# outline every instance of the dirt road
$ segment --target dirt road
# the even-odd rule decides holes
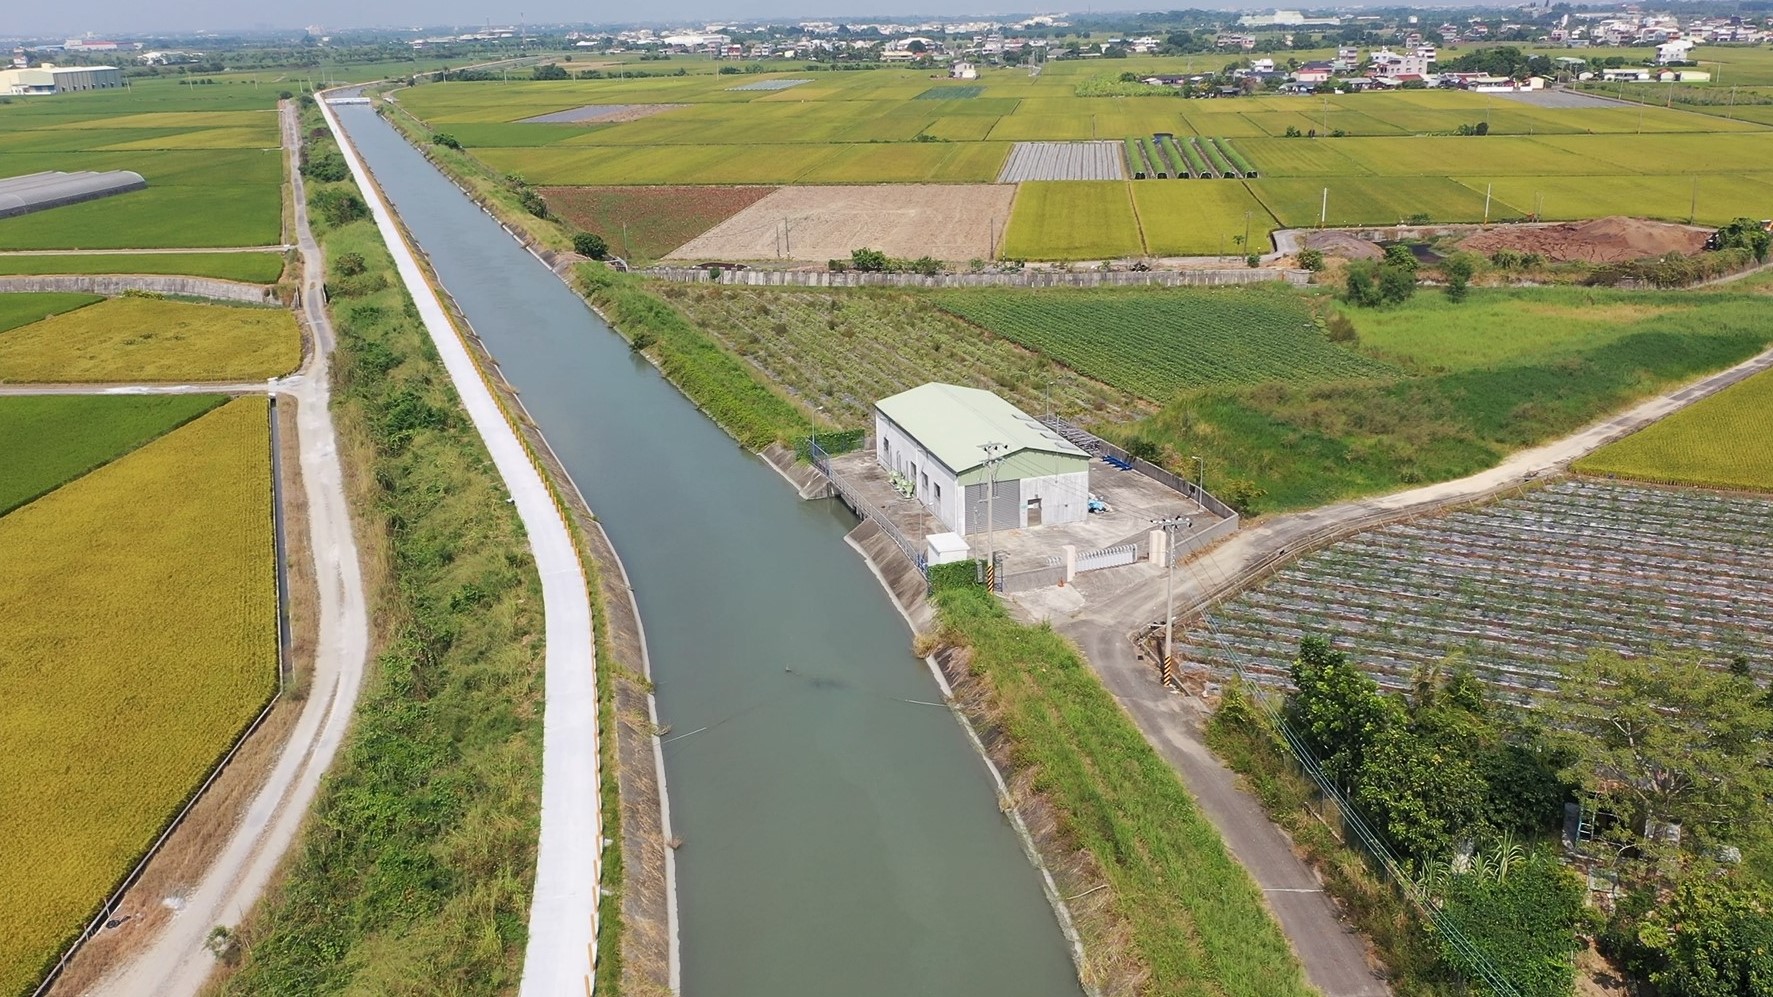
[[[298,133],[293,105],[284,104],[283,127],[295,192],[295,222],[304,257],[303,306],[315,343],[306,366],[284,393],[298,402],[298,437],[319,592],[319,634],[312,683],[293,733],[232,837],[199,882],[184,896],[184,907],[158,936],[89,992],[104,997],[183,997],[195,994],[209,977],[216,961],[203,944],[213,926],[236,926],[259,898],[297,834],[323,776],[344,738],[360,686],[369,640],[365,595],[329,406],[328,356],[335,339],[324,309],[322,260],[308,225],[301,179],[295,161]]]
[[[1205,813],[1260,886],[1305,967],[1309,979],[1328,997],[1368,997],[1389,992],[1367,967],[1364,942],[1342,923],[1310,868],[1292,852],[1289,839],[1267,819],[1259,804],[1239,788],[1236,776],[1214,757],[1201,738],[1202,711],[1194,701],[1158,686],[1151,662],[1140,660],[1131,636],[1165,615],[1162,572],[1152,567],[1125,570],[1143,573],[1136,584],[1103,588],[1088,574],[1069,590],[1045,590],[1016,597],[1026,612],[1049,618],[1078,643],[1093,667],[1161,756],[1176,768]],[[1561,439],[1513,455],[1494,468],[1458,480],[1263,520],[1176,571],[1176,604],[1181,618],[1249,583],[1276,564],[1326,540],[1508,491],[1538,476],[1563,469],[1574,460],[1751,375],[1773,368],[1773,349],[1724,371],[1649,400]]]

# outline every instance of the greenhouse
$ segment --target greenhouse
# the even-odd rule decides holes
[[[0,218],[12,217],[59,206],[81,202],[146,188],[148,184],[141,175],[128,171],[91,172],[85,171],[71,173],[54,171],[0,179]]]

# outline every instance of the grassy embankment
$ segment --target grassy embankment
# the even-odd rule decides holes
[[[9,845],[0,852],[0,994],[27,992],[173,817],[276,690],[278,659],[276,570],[272,536],[269,428],[264,397],[236,399],[0,518],[0,600],[7,608],[0,635],[0,831]]]
[[[1115,916],[1127,934],[1126,946],[1146,975],[1142,993],[1219,994],[1225,997],[1281,997],[1314,993],[1254,882],[1226,850],[1216,830],[1202,817],[1176,772],[1158,757],[1074,647],[1048,626],[1027,626],[1013,622],[998,599],[971,584],[942,584],[935,593],[941,643],[962,648],[969,670],[988,687],[991,722],[1010,737],[1015,768],[1032,773],[1034,790],[1055,810],[1061,836],[1093,857],[1114,893]]]
[[[286,374],[300,365],[302,350],[300,333],[293,313],[283,308],[197,303],[144,296],[128,296],[111,299],[8,331],[0,339],[0,380],[31,382],[164,382],[253,381]]]
[[[354,297],[336,298],[335,410],[376,622],[374,653],[350,735],[314,807],[313,816],[283,879],[240,932],[241,962],[221,993],[404,992],[419,980],[458,995],[512,992],[520,976],[537,846],[544,692],[541,592],[519,519],[455,394],[372,223],[363,219],[332,228],[315,219],[328,258],[357,252],[387,284]],[[606,848],[599,993],[613,993],[620,976],[620,851]],[[619,812],[605,782],[605,833],[615,839]],[[603,723],[612,725],[605,669]]]

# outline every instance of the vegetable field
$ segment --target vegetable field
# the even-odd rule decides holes
[[[1165,400],[1184,389],[1215,385],[1247,384],[1282,379],[1311,382],[1395,376],[1396,368],[1333,344],[1325,336],[1303,299],[1285,291],[1266,288],[1228,288],[1211,290],[1179,289],[1128,291],[1033,291],[1009,295],[987,291],[942,291],[933,297],[943,308],[1049,356],[1086,375],[1148,399]]]
[[[0,516],[144,444],[222,404],[225,395],[190,395],[144,396],[50,395],[0,397],[0,512]]]
[[[1582,473],[1611,475],[1642,480],[1773,492],[1773,379],[1763,372],[1682,410],[1577,462],[1573,467]]]
[[[0,601],[8,610],[0,627],[0,825],[0,994],[26,989],[152,840],[272,693],[276,684],[277,616],[266,401],[238,399],[0,519]]]
[[[766,186],[734,187],[552,187],[541,191],[552,214],[605,239],[612,253],[628,258],[658,259],[766,196],[776,188]]]
[[[821,420],[849,429],[871,425],[873,401],[932,380],[996,390],[1028,412],[1044,411],[1048,394],[1059,411],[1084,414],[1084,418],[1120,421],[1137,417],[1145,407],[1129,394],[1070,372],[1050,360],[1002,338],[983,334],[913,294],[882,292],[779,291],[668,285],[658,289],[690,322],[756,368],[807,409],[822,408]]]
[[[113,299],[0,334],[0,380],[31,382],[214,381],[257,380],[289,373],[301,363],[300,334],[293,314],[285,309],[226,306],[127,296]]]
[[[1634,656],[1661,647],[1696,650],[1720,668],[1738,654],[1760,662],[1773,655],[1773,537],[1765,527],[1773,518],[1773,499],[1573,480],[1478,509],[1375,530],[1300,559],[1256,587],[1212,610],[1210,628],[1191,623],[1186,636],[1188,658],[1224,668],[1234,661],[1265,681],[1282,682],[1303,634],[1331,633],[1385,685],[1407,687],[1414,669],[1457,653],[1498,690],[1525,700],[1546,694],[1554,685],[1561,665],[1599,647]]]

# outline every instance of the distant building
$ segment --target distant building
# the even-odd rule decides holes
[[[124,85],[121,70],[115,67],[101,66],[58,67],[47,64],[37,68],[12,69],[0,71],[0,94],[21,95],[39,95],[119,88]]]
[[[1689,62],[1693,61],[1692,54],[1695,43],[1688,39],[1676,39],[1658,45],[1657,52],[1657,64],[1662,65]]]
[[[876,456],[881,465],[908,485],[912,495],[953,532],[963,534],[1081,521],[1088,516],[1090,456],[1046,426],[988,390],[931,382],[875,403]],[[987,443],[997,443],[995,473],[987,466]],[[995,476],[995,501],[987,502]]]
[[[973,63],[962,61],[955,63],[951,69],[951,78],[963,80],[973,80],[978,78],[978,72],[976,67]]]
[[[1335,71],[1329,62],[1308,62],[1292,74],[1292,79],[1296,82],[1304,84],[1314,84],[1328,82]]]

